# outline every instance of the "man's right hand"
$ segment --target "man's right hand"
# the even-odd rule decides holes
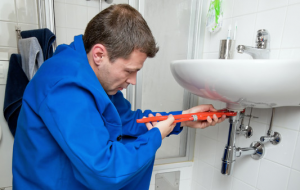
[[[167,119],[163,121],[157,122],[152,122],[152,125],[150,122],[146,123],[145,123],[148,129],[149,130],[150,130],[155,127],[157,127],[160,131],[162,138],[163,139],[172,132],[176,124],[177,123],[173,123],[175,119],[174,118],[171,114],[170,116],[169,114],[168,119]],[[156,116],[161,116],[161,114],[157,113]],[[153,115],[151,114],[149,114],[149,117],[153,117]]]

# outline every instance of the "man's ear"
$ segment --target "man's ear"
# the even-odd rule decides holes
[[[95,44],[92,48],[91,50],[92,56],[94,63],[98,66],[100,66],[103,61],[104,58],[107,57],[107,52],[105,46],[104,46],[101,44]]]

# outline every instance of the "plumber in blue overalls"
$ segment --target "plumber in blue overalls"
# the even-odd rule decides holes
[[[135,85],[137,72],[141,69],[147,57],[154,57],[158,50],[155,41],[147,24],[138,11],[128,5],[112,5],[95,16],[87,25],[84,35],[75,36],[74,41],[69,45],[59,45],[53,57],[44,62],[26,88],[18,121],[13,150],[13,188],[17,190],[33,190],[37,189],[52,190],[83,190],[87,189],[102,190],[117,190],[121,189],[140,190],[149,189],[155,154],[163,139],[170,134],[179,134],[183,126],[202,128],[221,122],[226,118],[209,117],[205,122],[195,122],[189,121],[175,124],[173,115],[206,111],[216,111],[212,105],[199,105],[188,110],[166,113],[154,113],[149,110],[142,112],[141,110],[131,111],[131,105],[123,96],[120,90],[124,89],[130,84]],[[136,123],[136,119],[160,115],[169,115],[167,120],[151,123]]]

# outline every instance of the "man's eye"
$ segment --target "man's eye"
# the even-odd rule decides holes
[[[126,71],[130,74],[134,72],[132,71]]]

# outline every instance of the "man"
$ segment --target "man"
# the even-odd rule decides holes
[[[81,189],[148,189],[156,151],[160,147],[162,139],[170,134],[178,134],[184,126],[203,128],[225,120],[224,116],[220,119],[215,117],[204,122],[189,122],[173,124],[174,118],[170,115],[166,121],[143,124],[136,124],[136,119],[148,116],[160,115],[147,110],[143,114],[140,110],[131,111],[129,102],[125,99],[120,91],[130,85],[136,83],[136,74],[142,67],[147,57],[154,57],[158,50],[150,30],[143,18],[136,10],[127,5],[113,5],[95,16],[89,23],[83,36],[76,36],[70,45],[62,45],[58,47],[53,57],[45,62],[28,85],[24,93],[23,104],[19,117],[14,146],[13,157],[13,183],[14,189],[64,189]],[[211,105],[202,105],[181,112],[172,112],[172,114],[190,113],[202,111],[216,111]]]

